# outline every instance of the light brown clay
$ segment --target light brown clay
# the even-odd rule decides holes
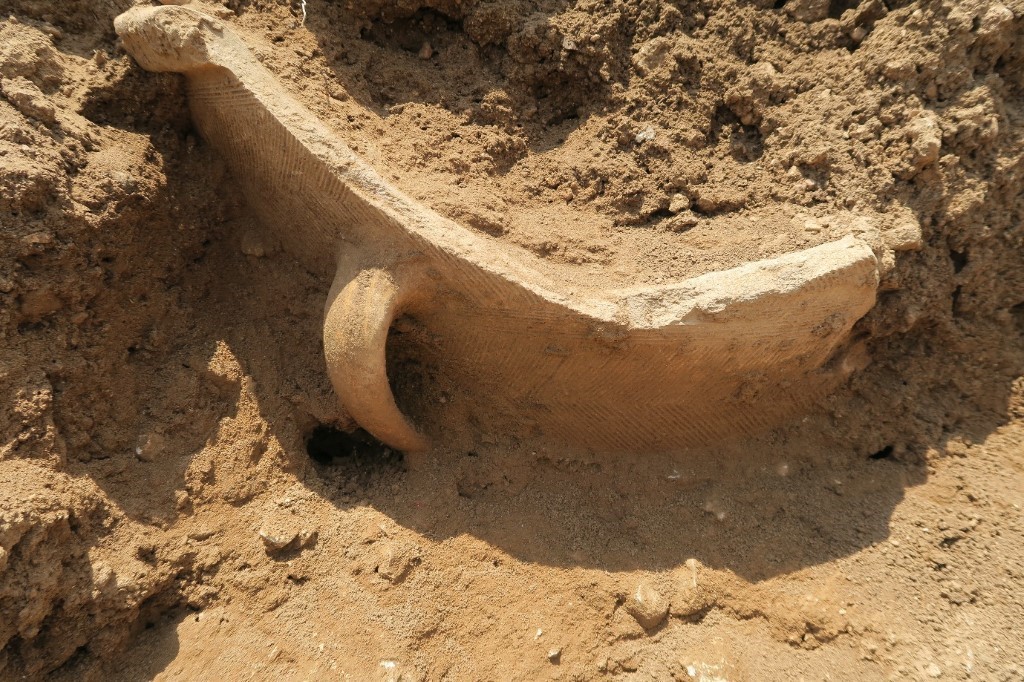
[[[876,259],[869,245],[854,237],[666,285],[614,289],[450,221],[392,186],[283,89],[225,23],[185,6],[134,7],[114,23],[127,51],[147,70],[185,73],[192,115],[201,134],[226,160],[243,193],[265,222],[275,228],[287,250],[313,267],[337,272],[326,305],[324,340],[329,376],[344,407],[359,424],[389,445],[404,451],[425,450],[429,441],[397,408],[386,373],[385,348],[389,329],[398,316],[408,316],[447,376],[469,394],[543,438],[599,450],[620,452],[705,445],[728,436],[752,434],[801,410],[850,371],[841,360],[854,323],[874,305],[879,278]]]

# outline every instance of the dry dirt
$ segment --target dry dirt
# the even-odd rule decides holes
[[[504,0],[226,1],[219,9],[293,93],[409,193],[462,222],[556,261],[626,283],[664,281],[822,242],[847,231],[876,232],[900,247],[876,307],[856,328],[868,347],[866,367],[810,414],[747,443],[627,459],[545,448],[543,442],[482,432],[464,418],[459,387],[431,383],[430,367],[404,357],[391,368],[398,395],[451,430],[450,445],[414,461],[353,435],[329,388],[319,339],[326,282],[280,252],[249,212],[220,161],[192,131],[180,78],[143,72],[118,47],[111,24],[128,0],[0,0],[0,549],[0,679],[433,679],[1024,680],[1024,1]],[[908,225],[920,225],[922,244],[898,244]]]

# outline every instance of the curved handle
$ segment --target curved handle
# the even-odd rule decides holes
[[[404,452],[418,452],[428,449],[428,442],[409,421],[397,406],[387,377],[385,349],[389,329],[404,302],[401,283],[393,270],[385,268],[370,268],[358,270],[353,277],[349,268],[340,266],[325,307],[324,344],[329,377],[342,404],[359,425],[386,444]]]

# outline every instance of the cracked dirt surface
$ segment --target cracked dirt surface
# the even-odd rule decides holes
[[[308,2],[305,26],[297,3],[225,2],[221,11],[293,93],[408,192],[455,219],[558,262],[634,283],[659,282],[825,241],[853,221],[899,245],[879,303],[856,330],[867,341],[863,369],[810,414],[751,441],[703,450],[625,459],[539,448],[523,434],[488,433],[463,419],[459,387],[434,380],[429,358],[394,354],[395,392],[415,410],[435,411],[458,445],[413,461],[350,436],[325,374],[319,338],[325,282],[279,252],[236,193],[223,165],[192,129],[179,78],[142,72],[117,46],[111,23],[129,2],[0,1],[0,679],[602,679],[1024,679],[1024,572],[1024,94],[1024,6],[1019,2],[674,2],[557,0]],[[907,224],[921,227],[921,242],[899,244]]]

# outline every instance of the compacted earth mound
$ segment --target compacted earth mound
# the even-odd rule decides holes
[[[324,368],[322,332],[326,278],[295,260],[257,218],[225,164],[192,125],[181,76],[145,72],[122,50],[112,25],[130,1],[0,0],[0,679],[296,678],[405,679],[1024,679],[1024,571],[1024,2],[872,0],[399,0],[194,3],[238,32],[290,93],[403,192],[470,229],[578,273],[623,287],[661,284],[854,236],[874,247],[881,276],[876,306],[854,327],[849,379],[805,414],[751,439],[626,457],[554,446],[528,425],[499,429],[472,388],[447,379],[430,353],[404,351],[408,327],[396,324],[388,370],[400,404],[442,437],[428,455],[402,456],[357,430],[336,399]]]

